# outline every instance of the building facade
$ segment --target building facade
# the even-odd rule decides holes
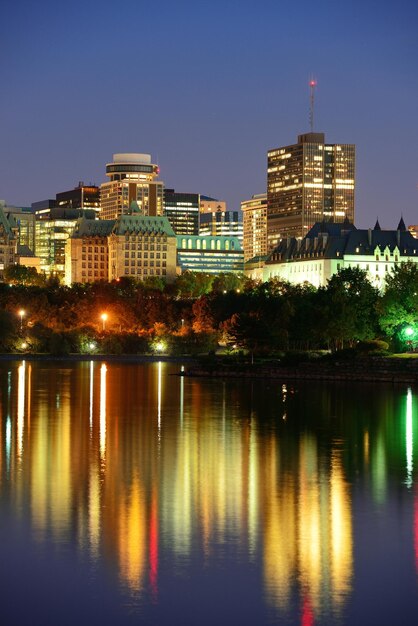
[[[100,188],[95,185],[86,185],[81,180],[76,188],[68,191],[62,192],[56,194],[56,206],[60,208],[89,209],[96,211],[96,213],[100,213]]]
[[[381,291],[384,287],[386,277],[397,263],[410,261],[418,264],[418,242],[406,228],[402,218],[396,230],[381,230],[378,221],[373,229],[358,229],[347,221],[337,224],[324,222],[315,224],[303,239],[289,238],[281,241],[277,248],[271,253],[264,266],[263,273],[263,281],[276,277],[296,284],[309,283],[316,287],[325,286],[330,278],[341,269],[355,267],[366,271],[370,282]]]
[[[225,201],[221,201],[211,197],[210,196],[200,195],[200,213],[210,213],[218,211],[218,210],[223,211],[227,211],[227,206]]]
[[[162,181],[158,181],[159,169],[157,165],[151,163],[151,156],[147,154],[131,153],[119,153],[113,155],[113,162],[106,165],[106,175],[110,180],[100,186],[100,201],[101,207],[100,218],[105,219],[116,219],[120,216],[129,213],[132,202],[137,203],[140,212],[147,216],[163,216],[163,198],[164,186]]]
[[[35,212],[35,255],[40,258],[40,269],[48,275],[55,275],[61,280],[65,275],[65,258],[66,242],[73,230],[79,217],[83,214],[88,218],[94,220],[97,213],[93,210],[69,209],[53,208],[51,209],[42,209]]]
[[[252,198],[241,203],[241,209],[243,217],[243,242],[244,260],[245,262],[255,257],[264,257],[267,253],[267,194],[258,194],[252,196]]]
[[[177,192],[173,189],[164,189],[164,214],[168,219],[176,235],[199,235],[199,220],[200,198],[199,194],[189,193],[181,193]]]
[[[242,272],[244,268],[243,253],[238,237],[188,236],[190,237],[177,236],[177,262],[180,273],[187,270],[191,271],[213,273]]]
[[[99,280],[113,280],[123,277],[130,277],[139,280],[157,276],[168,282],[174,280],[176,273],[176,237],[167,218],[163,216],[151,217],[143,216],[138,213],[123,214],[117,220],[91,220],[83,218],[79,219],[66,245],[66,263],[65,280],[67,285],[77,282],[84,283]]]
[[[324,133],[308,133],[299,136],[296,144],[275,149],[268,151],[267,192],[268,247],[271,251],[280,240],[289,237],[303,238],[315,222],[326,221],[342,222],[346,219],[354,223],[355,165],[355,146],[351,144],[326,144]]]
[[[241,216],[238,211],[224,211],[219,209],[212,212],[205,212],[200,215],[200,223],[199,234],[202,236],[212,236],[217,237],[221,236],[228,237],[237,237],[242,247],[243,227]]]

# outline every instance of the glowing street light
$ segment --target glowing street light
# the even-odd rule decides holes
[[[25,310],[21,309],[20,309],[18,313],[18,314],[20,317],[20,330],[24,329],[23,328],[23,318],[25,314]]]
[[[409,337],[413,335],[414,333],[414,329],[411,327],[407,327],[405,330],[405,334]]]
[[[101,314],[102,326],[102,330],[105,331],[106,327],[106,321],[108,317],[107,313],[103,313]]]

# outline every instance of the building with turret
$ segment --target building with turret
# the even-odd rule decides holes
[[[101,219],[116,219],[121,215],[128,213],[132,202],[136,201],[142,214],[148,216],[163,216],[164,187],[163,182],[158,180],[159,168],[156,164],[151,164],[151,158],[150,154],[128,153],[118,153],[113,155],[113,162],[106,165],[106,175],[109,181],[101,185],[100,191]]]
[[[316,287],[325,286],[332,275],[344,268],[355,267],[366,271],[370,282],[380,290],[384,288],[386,277],[397,263],[409,261],[418,264],[418,242],[406,228],[404,221],[401,219],[396,230],[382,230],[377,220],[373,229],[358,229],[346,219],[343,223],[317,222],[303,239],[299,239],[295,237],[283,239],[269,256],[263,268],[263,281],[277,277],[295,284],[309,283]]]

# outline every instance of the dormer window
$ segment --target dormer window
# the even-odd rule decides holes
[[[360,249],[359,251],[359,247],[356,247],[356,253],[359,253]]]

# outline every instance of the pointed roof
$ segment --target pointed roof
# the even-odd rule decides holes
[[[406,231],[406,228],[405,223],[402,216],[397,227],[397,230],[402,231]]]
[[[0,230],[1,230],[9,237],[13,238],[13,232],[10,223],[7,218],[6,214],[2,206],[0,206]]]
[[[137,201],[133,200],[132,201],[130,204],[130,213],[133,214],[137,214],[142,215],[142,212],[139,206]]]
[[[377,218],[376,223],[373,230],[381,231],[381,228],[378,220]]]

